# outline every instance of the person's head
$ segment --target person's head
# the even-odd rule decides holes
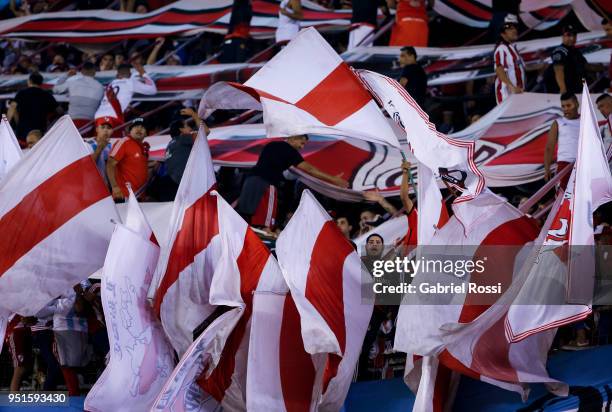
[[[99,66],[101,71],[110,70],[114,69],[114,56],[110,53],[106,53],[101,57],[100,61],[100,65]]]
[[[170,134],[172,138],[175,138],[182,135],[188,135],[192,134],[195,130],[193,123],[190,119],[179,119],[172,122],[170,126]]]
[[[130,78],[131,74],[131,65],[127,64],[120,64],[117,69],[117,73],[116,77],[119,79],[124,78]]]
[[[505,17],[504,22],[500,34],[503,40],[509,43],[512,43],[518,40],[518,17],[512,14],[510,14]]]
[[[119,67],[120,65],[124,64],[126,60],[125,55],[119,53],[114,56],[114,63],[115,67]]]
[[[130,60],[129,58],[130,63],[134,65],[139,66],[144,64],[144,59],[141,53],[137,51],[134,52],[130,54]]]
[[[31,87],[39,87],[41,86],[43,82],[43,78],[41,74],[37,72],[33,73],[31,73],[28,79],[28,86]]]
[[[400,52],[399,63],[401,67],[408,65],[417,63],[417,54],[415,48],[411,46],[404,46],[406,47],[402,47]]]
[[[578,110],[579,104],[576,96],[572,93],[567,92],[562,94],[560,99],[561,101],[561,107],[564,117],[571,119],[576,119],[579,115]]]
[[[26,143],[28,148],[32,148],[42,137],[43,136],[41,131],[37,129],[33,130],[32,130],[27,134],[26,139]]]
[[[308,140],[308,136],[306,135],[295,135],[287,138],[287,143],[297,150],[301,150],[305,145]]]
[[[598,97],[596,101],[596,104],[598,109],[605,118],[608,118],[612,113],[612,96],[606,93],[604,93]]]
[[[370,235],[366,239],[366,243],[365,247],[366,251],[366,255],[369,257],[381,257],[384,249],[384,239],[378,234],[375,233]]]
[[[610,18],[604,18],[602,21],[602,26],[608,38],[612,38],[612,19]]]
[[[147,5],[146,2],[141,1],[136,3],[135,12],[135,13],[144,14],[148,13],[149,10]]]
[[[82,66],[80,72],[85,76],[94,77],[96,72],[96,68],[94,64],[88,61],[86,61]]]
[[[338,227],[343,234],[347,239],[350,239],[350,235],[352,230],[352,226],[346,216],[341,216],[336,218],[336,223]]]
[[[111,119],[107,116],[105,116],[96,120],[96,138],[100,139],[109,140],[112,135],[113,131],[113,127]]]
[[[130,137],[138,141],[142,141],[146,137],[147,131],[143,118],[135,118],[130,124],[128,131]]]
[[[172,66],[175,65],[180,65],[183,63],[178,55],[173,53],[166,59],[165,64],[168,65]]]
[[[376,216],[374,212],[366,209],[360,213],[360,226],[362,226],[363,227],[364,222],[369,222],[374,220]]]
[[[576,44],[577,36],[577,31],[573,25],[568,25],[563,28],[562,35],[562,44],[567,47],[572,47]]]
[[[65,64],[65,60],[64,56],[60,54],[56,54],[53,59],[52,62],[52,64],[58,66],[62,66]]]

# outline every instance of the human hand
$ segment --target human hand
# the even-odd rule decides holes
[[[114,200],[124,200],[125,198],[121,189],[117,186],[116,186],[112,188],[112,196]]]
[[[337,186],[344,188],[348,188],[349,186],[349,182],[341,177],[343,174],[344,173],[337,174],[339,175],[334,176],[332,183],[336,185]]]
[[[374,202],[379,202],[385,199],[384,198],[378,191],[379,190],[374,190],[370,191],[365,191],[363,194],[364,198],[369,201]]]

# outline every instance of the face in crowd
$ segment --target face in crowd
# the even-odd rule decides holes
[[[287,143],[297,150],[300,151],[304,147],[308,140],[308,137],[305,135],[298,135],[294,136],[291,136],[287,138]]]
[[[565,32],[562,37],[562,44],[567,47],[571,47],[575,46],[577,38],[576,34],[572,32]]]
[[[384,248],[384,243],[382,237],[375,235],[371,235],[368,239],[365,246],[366,250],[366,256],[373,258],[378,258],[382,255]]]
[[[564,117],[570,119],[574,119],[579,116],[578,109],[578,103],[577,99],[574,95],[572,98],[564,99],[566,100],[561,100],[561,107]]]
[[[350,234],[352,230],[352,227],[346,217],[340,217],[336,219],[336,223],[338,227],[343,234],[346,238],[350,238]]]
[[[609,117],[612,113],[612,97],[610,96],[609,96],[602,99],[597,102],[597,107],[598,109],[605,118]]]
[[[132,126],[129,132],[130,136],[134,139],[138,141],[143,141],[146,136],[146,129],[143,125],[139,124],[135,124],[137,125]]]
[[[96,137],[99,139],[105,140],[109,140],[111,138],[113,131],[113,127],[109,124],[107,122],[96,127]]]

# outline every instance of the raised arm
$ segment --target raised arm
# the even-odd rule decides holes
[[[554,155],[555,148],[557,144],[558,138],[558,122],[554,121],[551,126],[548,135],[545,151],[544,159],[545,177],[544,175],[545,180],[549,180],[551,176],[550,166],[551,166]]]
[[[414,204],[411,199],[409,195],[410,184],[409,179],[410,163],[406,161],[402,161],[401,170],[402,168],[402,177],[400,189],[400,196],[403,206],[405,210],[408,214],[413,210]]]
[[[336,175],[338,176],[333,176],[322,171],[313,165],[306,161],[303,161],[297,165],[298,168],[315,177],[333,184],[340,187],[348,188],[349,184],[346,180],[342,178],[342,174]]]

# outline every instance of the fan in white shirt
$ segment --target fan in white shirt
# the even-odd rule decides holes
[[[124,123],[123,114],[129,105],[134,94],[138,93],[146,95],[153,95],[157,93],[157,89],[154,81],[145,71],[142,65],[135,66],[136,73],[131,73],[131,65],[127,64],[121,64],[117,70],[117,78],[107,85],[104,96],[95,114],[96,124],[100,121],[108,122],[109,117],[114,128]]]
[[[525,65],[514,44],[518,37],[518,19],[513,15],[508,15],[505,20],[501,35],[501,39],[494,51],[494,68],[496,73],[495,88],[495,94],[498,105],[511,94],[523,92],[525,81]]]

